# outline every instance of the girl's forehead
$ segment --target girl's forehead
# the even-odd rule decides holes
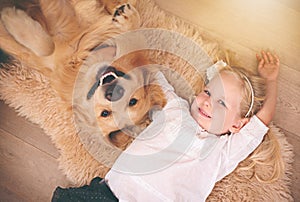
[[[242,85],[242,83],[240,79],[235,73],[231,72],[223,71],[223,72],[216,74],[213,78],[207,85],[207,86],[212,87],[217,87],[222,89],[233,86],[236,86],[240,88]]]
[[[240,102],[242,97],[242,83],[239,79],[234,73],[228,72],[221,72],[221,73],[217,75],[209,82],[207,86],[212,92],[212,96],[216,96],[220,98],[223,97],[232,105],[234,105]]]

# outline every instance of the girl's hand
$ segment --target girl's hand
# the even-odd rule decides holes
[[[269,52],[265,53],[263,50],[261,53],[261,57],[259,54],[256,54],[256,57],[258,61],[258,71],[261,77],[266,79],[268,81],[276,81],[279,73],[279,68],[280,62],[278,57],[276,54],[272,54]]]

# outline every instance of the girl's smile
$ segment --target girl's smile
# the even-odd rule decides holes
[[[207,113],[203,110],[200,108],[198,108],[199,112],[200,115],[205,118],[209,119],[212,117],[207,114],[209,113]]]

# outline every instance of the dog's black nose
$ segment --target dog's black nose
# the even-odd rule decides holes
[[[113,102],[120,100],[123,96],[125,91],[123,87],[119,85],[116,84],[118,83],[114,83],[112,84],[107,86],[107,89],[105,91],[105,98],[110,101]]]

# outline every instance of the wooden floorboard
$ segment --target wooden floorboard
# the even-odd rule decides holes
[[[44,151],[50,155],[54,157],[58,157],[59,155],[58,151],[57,150],[53,144],[52,144],[50,139],[43,131],[39,126],[28,121],[22,117],[18,116],[18,115],[13,108],[8,107],[4,102],[0,100],[0,128],[11,134],[12,134],[20,139],[25,142],[39,149]]]
[[[19,196],[13,191],[8,190],[6,186],[4,185],[5,186],[0,186],[0,202],[18,202],[27,201],[25,200],[20,196]]]
[[[286,6],[292,10],[294,10],[300,12],[300,1],[296,0],[276,0],[276,1],[281,3],[282,4]]]
[[[156,0],[160,7],[195,24],[200,26],[211,34],[216,34],[224,43],[229,44],[231,43],[246,47],[254,51],[259,51],[263,48],[268,48],[275,51],[282,56],[282,60],[284,64],[299,71],[299,67],[294,64],[299,64],[300,46],[300,33],[299,26],[300,12],[291,8],[282,1],[272,0],[248,0],[244,1],[236,0],[185,0],[187,1],[177,0],[168,1],[160,0]],[[239,49],[233,49],[243,56]]]
[[[0,186],[5,189],[1,191],[6,193],[6,197],[12,196],[12,199],[18,199],[20,198],[25,201],[49,201],[56,186],[61,185],[63,186],[69,184],[62,172],[58,170],[58,162],[54,157],[23,141],[17,137],[1,129],[0,130],[0,140],[1,138],[0,147]]]

